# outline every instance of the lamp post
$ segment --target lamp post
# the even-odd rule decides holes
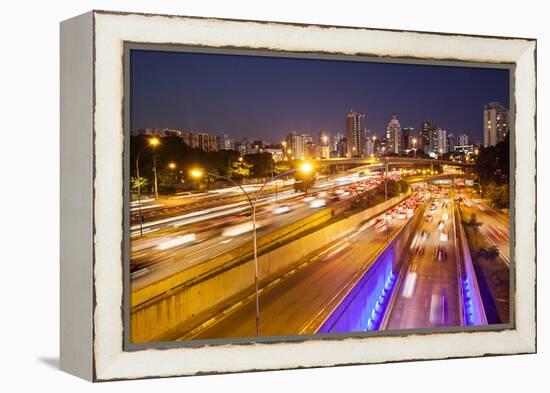
[[[141,189],[139,169],[139,159],[141,154],[145,148],[145,147],[150,146],[153,148],[159,144],[160,142],[157,137],[153,137],[148,140],[148,145],[142,147],[137,154],[136,159],[136,177],[137,181],[138,203],[138,213],[140,229],[140,237],[143,234],[142,229],[143,218],[141,208]],[[155,185],[156,183],[156,170],[155,172]]]
[[[168,165],[168,166],[171,171],[171,181],[172,185],[175,184],[176,180],[175,172],[176,166],[177,165],[173,162],[170,162]]]
[[[154,188],[155,198],[158,198],[158,188],[157,171],[155,151],[154,148],[160,144],[160,143],[159,139],[154,137],[150,139],[150,145],[152,146],[153,150],[153,164],[154,184]]]
[[[253,201],[248,193],[240,184],[229,178],[220,175],[214,174],[198,169],[194,169],[190,171],[190,175],[194,178],[200,178],[207,174],[211,176],[218,177],[229,181],[238,186],[245,195],[250,205],[252,212],[253,238],[254,277],[255,296],[256,308],[256,336],[259,336],[259,325],[260,321],[259,302],[259,275],[257,249],[257,237],[256,214],[256,209],[259,198],[264,187],[275,179],[288,175],[297,171],[297,169],[292,169],[272,177],[264,182],[255,196]],[[303,163],[299,170],[304,173],[310,173],[313,168],[311,164],[307,163]]]

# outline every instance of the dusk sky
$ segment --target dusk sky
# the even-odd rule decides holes
[[[374,63],[334,60],[319,60],[272,57],[207,54],[131,50],[131,112],[132,130],[148,127],[203,131],[218,135],[223,132],[238,140],[245,136],[277,143],[291,131],[314,134],[326,129],[332,134],[344,131],[346,113],[352,110],[366,114],[366,127],[381,137],[392,114],[396,114],[402,127],[413,127],[418,129],[422,120],[432,120],[439,126],[456,135],[464,133],[479,141],[483,140],[482,110],[485,104],[491,101],[498,101],[509,107],[509,71],[497,69]]]

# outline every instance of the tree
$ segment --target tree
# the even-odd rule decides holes
[[[235,161],[229,169],[228,174],[229,177],[236,180],[242,180],[243,178],[250,177],[252,165],[246,162],[242,161]]]
[[[149,181],[147,178],[139,176],[141,177],[138,179],[135,177],[131,177],[131,189],[137,192],[139,187],[142,193],[144,189],[149,186]]]
[[[263,178],[271,176],[271,172],[273,168],[272,161],[272,154],[263,152],[263,153],[248,154],[244,156],[244,161],[252,165],[252,176],[256,178]]]
[[[281,162],[273,164],[275,165],[273,169],[274,175],[278,175],[282,173],[286,172],[290,170],[290,166],[288,164]]]

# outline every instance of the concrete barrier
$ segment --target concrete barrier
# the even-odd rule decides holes
[[[149,285],[131,292],[131,308],[139,307],[150,301],[154,301],[157,297],[161,296],[171,290],[187,283],[193,280],[201,279],[206,273],[208,275],[217,270],[223,270],[232,265],[237,264],[243,260],[252,258],[253,254],[253,245],[251,241],[246,243],[232,249],[222,254],[167,277]],[[327,208],[296,222],[263,235],[258,238],[258,252],[262,253],[265,248],[269,247],[275,242],[281,242],[287,239],[298,235],[331,219],[331,209]]]
[[[488,323],[477,279],[464,229],[462,225],[462,219],[459,209],[455,210],[455,220],[457,224],[457,238],[459,241],[459,251],[462,262],[460,266],[460,280],[459,287],[462,300],[463,321],[467,325],[485,325]]]
[[[161,294],[133,307],[130,318],[131,327],[130,331],[131,341],[136,343],[162,340],[168,332],[206,313],[210,310],[214,313],[225,306],[230,299],[243,298],[252,293],[254,280],[254,265],[251,259],[232,264],[225,264],[198,275],[180,285],[173,287]],[[262,285],[275,279],[295,267],[305,257],[351,231],[364,221],[377,215],[397,204],[410,195],[410,193],[390,199],[385,202],[322,228],[265,253],[258,258],[259,274]],[[264,246],[273,246],[273,239],[264,241]]]

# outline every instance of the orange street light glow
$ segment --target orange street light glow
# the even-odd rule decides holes
[[[203,171],[199,169],[193,169],[189,172],[192,178],[197,178],[197,179],[203,176]]]
[[[160,142],[158,138],[157,137],[153,137],[149,139],[149,144],[154,147],[160,144]]]
[[[301,165],[299,169],[300,169],[301,172],[307,174],[311,172],[313,168],[311,164],[306,162]]]

